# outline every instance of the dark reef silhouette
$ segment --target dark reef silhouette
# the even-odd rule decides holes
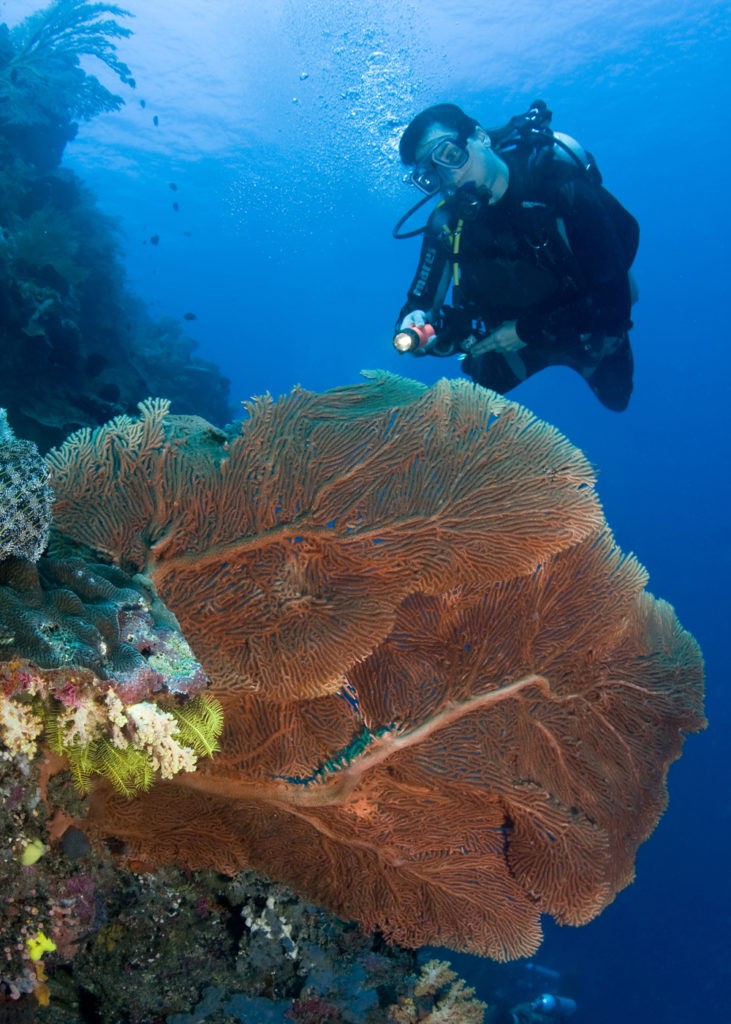
[[[128,67],[118,58],[113,40],[131,33],[107,14],[125,15],[120,8],[74,0],[61,0],[12,28],[0,25],[0,407],[6,408],[17,435],[36,442],[43,451],[60,442],[72,431],[136,409],[138,402],[155,393],[171,397],[176,413],[196,412],[219,424],[229,419],[228,382],[214,364],[193,356],[194,341],[185,335],[176,319],[152,320],[141,300],[126,286],[117,226],[98,207],[92,193],[72,170],[60,166],[65,148],[76,135],[79,122],[119,108],[124,103],[79,66],[81,54],[100,59],[130,88],[135,84]]]

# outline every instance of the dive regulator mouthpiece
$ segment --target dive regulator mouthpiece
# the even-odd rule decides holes
[[[399,353],[414,352],[426,347],[429,341],[436,333],[434,327],[430,324],[426,324],[419,326],[415,326],[403,329],[396,334],[393,339],[393,345]]]

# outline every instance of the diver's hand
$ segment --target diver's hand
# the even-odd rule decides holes
[[[412,329],[416,327],[424,327],[427,323],[426,313],[422,310],[416,309],[407,314],[403,319],[400,326],[400,330]]]
[[[525,347],[525,342],[520,339],[516,329],[516,320],[504,322],[497,328],[484,337],[469,346],[469,355],[474,356],[480,356],[488,352],[504,353],[517,351]]]

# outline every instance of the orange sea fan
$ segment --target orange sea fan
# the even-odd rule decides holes
[[[73,439],[49,457],[56,500],[56,533],[150,574],[209,675],[227,716],[221,751],[209,767],[156,786],[137,800],[126,802],[101,785],[94,795],[91,823],[99,832],[118,835],[147,860],[229,871],[252,866],[338,912],[407,945],[442,944],[503,959],[532,953],[540,942],[540,914],[577,925],[594,917],[632,877],[635,852],[665,808],[667,767],[680,753],[684,734],[702,727],[702,663],[697,646],[666,605],[644,592],[645,572],[613,544],[593,489],[593,472],[580,452],[518,405],[464,382],[442,382],[431,389],[380,373],[361,385],[315,396],[299,389],[280,401],[254,403],[239,435],[232,439],[204,424],[169,417],[164,403],[145,403],[140,421],[123,420]]]
[[[174,610],[191,645],[219,686],[258,691],[277,701],[335,692],[346,669],[368,653],[391,631],[395,608],[411,592],[439,592],[454,583],[496,582],[530,572],[549,555],[597,531],[603,521],[589,464],[565,439],[516,404],[467,383],[443,381],[431,388],[381,373],[367,383],[318,395],[299,390],[273,404],[268,398],[252,404],[239,436],[229,440],[215,428],[181,429],[164,402],[144,402],[139,421],[122,417],[93,432],[82,431],[48,456],[55,496],[55,531],[152,578],[168,607]]]

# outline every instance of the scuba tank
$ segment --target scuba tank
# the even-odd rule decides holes
[[[496,129],[486,129],[496,153],[528,151],[545,152],[547,148],[551,147],[554,159],[578,167],[585,173],[592,184],[602,185],[602,177],[594,158],[576,139],[566,133],[554,131],[550,126],[553,115],[543,100],[537,99],[531,105],[527,112],[515,116],[505,125]]]

